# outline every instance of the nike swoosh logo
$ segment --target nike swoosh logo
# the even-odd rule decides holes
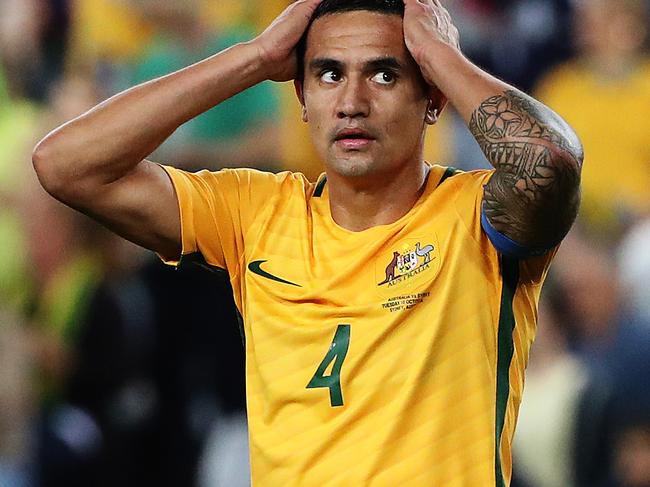
[[[298,287],[303,287],[299,285],[276,276],[267,272],[261,268],[261,265],[267,262],[266,260],[257,260],[249,263],[248,268],[250,271],[265,278],[278,282]]]

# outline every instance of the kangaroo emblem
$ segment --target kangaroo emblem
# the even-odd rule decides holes
[[[434,250],[434,249],[433,245],[427,245],[423,248],[421,250],[420,246],[420,242],[416,243],[416,251],[415,249],[416,254],[420,257],[424,257],[424,259],[423,264],[424,264],[428,263],[431,259],[430,253]]]
[[[398,252],[394,251],[393,253],[393,257],[391,261],[387,267],[385,271],[386,277],[384,283],[392,281],[395,277],[395,269],[397,265],[398,259],[400,255]]]

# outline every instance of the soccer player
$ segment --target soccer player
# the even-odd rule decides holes
[[[34,149],[34,165],[44,187],[58,199],[94,217],[123,236],[154,251],[170,264],[197,261],[228,272],[245,330],[247,396],[253,485],[267,486],[506,486],[512,476],[510,451],[541,286],[554,252],[577,214],[582,153],[580,142],[566,123],[540,103],[475,67],[459,50],[457,29],[438,0],[302,0],[292,3],[260,36],[180,71],[123,92],[51,133]],[[179,125],[238,92],[266,79],[294,80],[303,116],[326,170],[315,183],[293,173],[270,174],[246,169],[191,174],[144,160]],[[495,170],[462,173],[421,160],[425,126],[434,124],[449,100],[463,117]]]

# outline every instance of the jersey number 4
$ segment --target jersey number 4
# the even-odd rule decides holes
[[[329,349],[314,375],[306,387],[309,388],[329,388],[331,407],[338,407],[344,405],[340,379],[341,369],[349,347],[350,337],[350,324],[339,324]],[[330,374],[326,376],[325,373],[333,361],[333,365]]]

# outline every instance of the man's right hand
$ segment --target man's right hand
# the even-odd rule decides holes
[[[258,48],[262,62],[267,72],[267,78],[276,81],[289,81],[295,78],[297,74],[297,66],[296,47],[308,26],[314,11],[322,0],[297,0],[284,10],[271,24],[266,30],[251,42]]]
[[[34,167],[43,186],[51,195],[70,206],[93,217],[118,234],[171,260],[176,260],[181,252],[181,225],[177,199],[170,179],[161,167],[144,159],[150,154],[182,124],[244,90],[266,79],[289,80],[296,76],[296,46],[304,33],[320,0],[299,0],[286,9],[262,34],[252,41],[236,45],[188,67],[117,94],[84,114],[54,130],[39,143],[33,154]]]

